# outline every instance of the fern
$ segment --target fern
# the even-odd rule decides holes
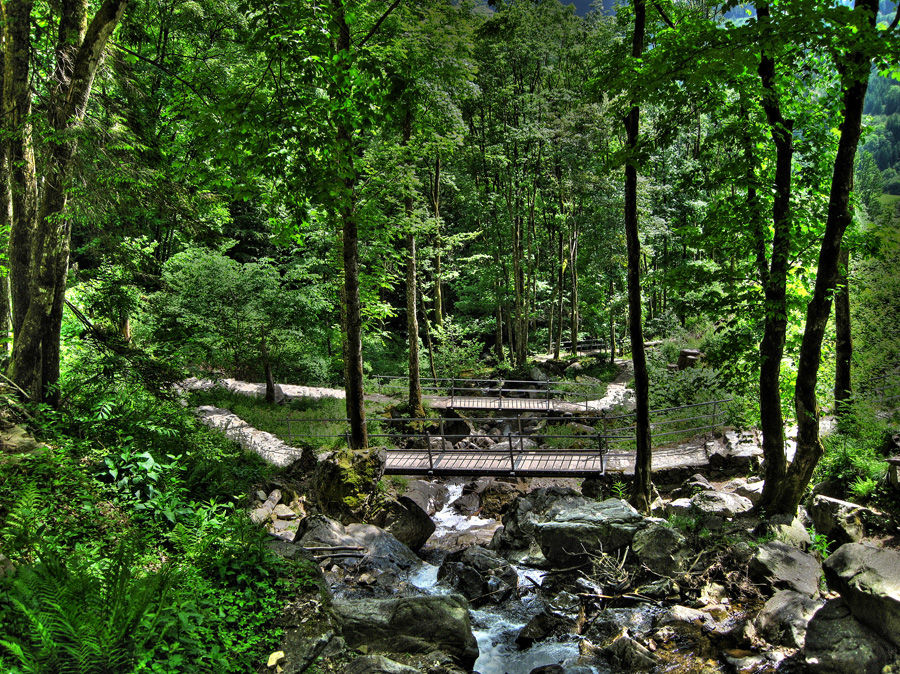
[[[55,555],[45,554],[37,565],[20,568],[9,592],[6,609],[8,624],[0,644],[18,663],[23,672],[71,674],[98,674],[127,671],[133,666],[137,658],[151,643],[164,637],[166,631],[159,629],[160,616],[165,615],[170,580],[168,571],[144,576],[135,575],[130,554],[120,549],[98,577],[84,570],[70,571]],[[0,594],[0,615],[4,603]]]
[[[19,498],[8,515],[5,523],[0,531],[0,540],[3,544],[3,549],[25,551],[30,549],[39,538],[45,527],[39,524],[40,520],[40,492],[35,484],[26,484],[23,489]]]

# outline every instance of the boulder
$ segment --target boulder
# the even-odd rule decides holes
[[[762,455],[762,450],[756,434],[749,432],[738,432],[730,430],[725,432],[723,440],[707,444],[707,451],[710,468],[726,475],[746,474],[759,465]]]
[[[819,595],[819,581],[822,569],[816,558],[780,541],[772,541],[760,545],[750,562],[749,569],[751,577],[766,584],[776,590],[789,589],[811,597]]]
[[[647,527],[637,532],[634,536],[632,547],[639,560],[655,573],[664,576],[672,576],[685,572],[689,556],[686,538],[678,531],[662,523],[654,523]]]
[[[479,495],[475,493],[471,493],[467,494],[463,494],[450,504],[454,510],[460,514],[468,517],[477,514],[481,508],[481,503]]]
[[[449,492],[448,488],[441,483],[423,480],[410,480],[407,485],[403,495],[412,500],[423,510],[430,516],[441,510],[446,503]]]
[[[751,500],[733,493],[710,490],[703,490],[690,498],[693,509],[705,516],[712,515],[727,519],[731,518],[738,514],[749,511],[752,507]]]
[[[454,410],[449,409],[439,411],[443,417],[443,428],[444,438],[454,444],[459,442],[473,434],[475,430],[471,422]]]
[[[764,480],[759,480],[749,481],[745,478],[737,478],[724,485],[724,490],[731,492],[748,499],[755,506],[759,501],[761,497],[764,484]]]
[[[753,531],[759,537],[770,536],[775,540],[782,542],[802,550],[807,550],[811,544],[811,539],[809,533],[798,518],[787,515],[773,515],[759,524]]]
[[[315,515],[304,520],[304,528],[298,544],[304,547],[325,547],[340,546],[363,547],[363,557],[334,557],[335,562],[347,567],[359,565],[361,571],[372,570],[381,572],[388,571],[398,572],[407,570],[419,564],[420,560],[410,549],[389,533],[373,525],[355,523],[345,527],[339,522],[321,515]]]
[[[631,672],[653,671],[660,662],[660,658],[633,639],[629,634],[627,628],[623,627],[619,633],[598,651],[598,655],[607,660],[614,671]]]
[[[519,551],[526,550],[535,545],[534,531],[537,523],[545,519],[547,511],[555,505],[575,505],[588,501],[574,489],[563,487],[547,487],[538,489],[518,497],[511,503],[503,517],[503,527],[496,536],[492,548],[502,551]]]
[[[348,645],[354,647],[364,645],[371,649],[403,653],[429,653],[437,649],[447,653],[458,666],[471,670],[478,656],[478,645],[471,628],[468,603],[461,595],[452,595],[410,597],[385,599],[337,600],[333,603],[335,618]]]
[[[802,659],[810,671],[826,674],[879,674],[892,657],[887,642],[854,618],[847,604],[841,599],[833,599],[826,602],[824,606],[817,611],[809,622],[807,628],[804,648],[801,652]]]
[[[362,512],[367,508],[372,497],[377,491],[377,484],[383,475],[386,457],[385,451],[374,450],[360,451],[345,450],[334,453],[316,463],[312,481],[316,486],[315,492],[316,504],[322,513],[346,523],[360,520]]]
[[[548,510],[543,521],[535,525],[535,537],[545,558],[552,564],[568,565],[588,554],[610,553],[631,544],[636,532],[647,526],[647,522],[641,514],[628,503],[619,499],[609,499],[599,502],[582,499],[582,502],[573,504],[557,503]]]
[[[754,625],[759,635],[773,644],[793,648],[802,648],[805,642],[807,626],[812,617],[824,602],[790,590],[783,590],[775,593],[766,603],[755,618]]]
[[[636,638],[642,639],[653,631],[659,611],[649,609],[644,606],[629,608],[609,608],[601,610],[589,622],[585,636],[595,643],[603,643],[611,641],[623,627],[627,628],[629,633]]]
[[[400,541],[415,551],[421,548],[436,529],[436,525],[424,510],[414,501],[406,496],[402,496],[396,501],[389,502],[386,507],[384,516],[381,523],[383,528]]]
[[[860,541],[865,534],[863,522],[863,513],[866,509],[856,504],[822,495],[816,495],[813,500],[809,509],[817,533],[822,534],[840,544]]]
[[[530,648],[534,643],[566,634],[575,627],[575,621],[565,616],[545,608],[544,610],[531,618],[527,624],[519,631],[515,641],[516,645],[523,649]]]
[[[881,549],[857,543],[844,544],[826,560],[823,566],[829,587],[839,593],[855,617],[900,648],[900,552],[889,549]]]
[[[465,596],[475,607],[488,603],[500,603],[509,598],[518,586],[518,576],[515,569],[504,559],[492,551],[479,546],[474,546],[449,554],[445,559],[438,572],[438,579],[445,582]]]
[[[481,517],[499,519],[513,500],[522,492],[517,485],[497,480],[493,478],[483,478],[478,481],[478,490],[481,506],[480,513]]]
[[[672,499],[685,498],[689,499],[695,494],[701,491],[714,490],[713,486],[704,475],[697,473],[692,476],[685,481],[678,487],[672,491],[669,495]]]

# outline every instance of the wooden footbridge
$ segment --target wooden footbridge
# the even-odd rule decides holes
[[[450,476],[585,477],[605,474],[605,451],[533,449],[520,452],[499,450],[447,450],[441,451],[394,449],[388,449],[385,470],[385,474],[409,475]]]
[[[488,417],[494,424],[503,423],[507,429],[502,434],[495,428],[493,434],[474,433],[471,421],[461,415],[452,420],[444,417],[420,418],[390,418],[368,417],[368,437],[375,446],[387,446],[385,474],[443,476],[586,477],[612,472],[630,472],[634,464],[634,414],[604,415],[589,411],[578,416],[554,416],[546,401],[527,398],[497,398],[452,395],[455,410],[514,411],[516,416],[502,418]],[[652,439],[657,445],[691,437],[720,428],[723,419],[725,399],[651,412]],[[683,447],[654,450],[654,464],[702,465],[707,457],[686,456]],[[290,420],[286,420],[288,438],[314,444],[327,440],[340,442],[339,434],[292,434]],[[529,430],[523,422],[523,412],[539,412],[530,416],[532,424],[539,419],[540,427]],[[345,419],[307,419],[303,422],[346,423]],[[450,428],[449,424],[459,424],[465,418],[466,431]],[[521,406],[502,407],[503,402],[521,402]],[[537,401],[545,406],[532,407]]]

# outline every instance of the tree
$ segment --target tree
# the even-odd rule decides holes
[[[861,132],[863,107],[873,60],[890,52],[890,37],[876,28],[879,0],[857,0],[853,8],[839,7],[828,16],[835,30],[834,43],[835,60],[841,79],[842,110],[839,140],[830,187],[827,218],[819,252],[814,291],[807,307],[795,389],[795,404],[798,427],[798,441],[794,459],[782,475],[776,476],[776,486],[764,493],[760,506],[770,512],[795,514],[817,463],[825,451],[819,436],[819,414],[815,389],[821,357],[822,342],[831,309],[832,297],[839,274],[839,261],[843,235],[852,218],[850,203],[855,157]]]
[[[59,5],[56,40],[52,58],[52,72],[44,82],[35,77],[41,72],[35,63],[42,45],[33,43],[32,24],[33,3],[29,0],[5,0],[2,5],[4,56],[3,104],[7,167],[5,174],[11,199],[11,222],[9,246],[13,343],[9,377],[34,401],[58,402],[56,386],[59,377],[60,331],[69,255],[71,222],[66,213],[68,183],[78,144],[78,128],[85,115],[94,79],[111,35],[125,11],[127,0],[105,0],[88,23],[88,0],[63,0]],[[32,79],[37,81],[43,101],[39,128],[47,132],[40,167],[35,159]]]
[[[625,166],[625,229],[627,244],[627,284],[631,347],[635,378],[636,412],[635,422],[636,442],[635,472],[630,501],[641,512],[650,513],[652,460],[649,415],[649,380],[643,338],[641,311],[640,261],[640,243],[638,229],[637,183],[637,168],[639,145],[639,131],[640,109],[635,100],[628,113],[625,123],[627,136],[626,147],[629,154]],[[646,3],[642,0],[633,0],[634,24],[631,54],[633,59],[640,59],[643,53],[646,24]]]

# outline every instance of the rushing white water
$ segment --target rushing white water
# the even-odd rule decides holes
[[[514,566],[519,577],[520,601],[503,607],[486,607],[470,610],[474,633],[479,645],[479,657],[474,666],[474,671],[483,674],[527,674],[534,668],[550,664],[573,665],[579,657],[578,641],[574,639],[559,641],[549,640],[540,642],[522,651],[515,644],[516,635],[543,606],[536,591],[547,572],[541,570]],[[432,517],[437,527],[431,540],[438,541],[451,538],[467,531],[496,527],[496,520],[460,515],[450,505],[462,495],[463,485],[448,485],[449,493],[446,505]],[[452,591],[437,582],[438,566],[424,562],[409,578],[410,584],[429,594],[443,594]],[[595,672],[593,667],[579,667],[572,671]]]

